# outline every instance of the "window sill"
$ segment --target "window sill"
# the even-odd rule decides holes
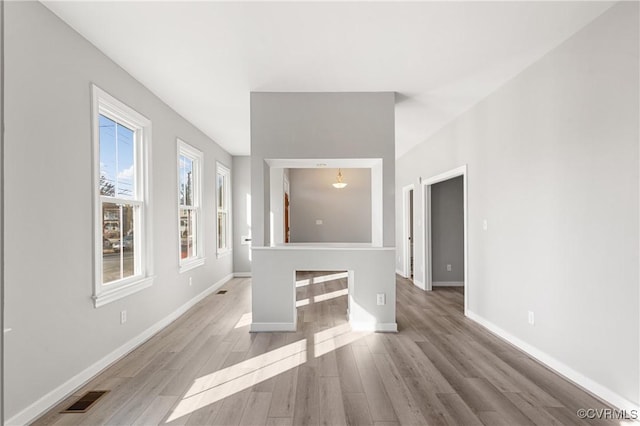
[[[228,255],[232,253],[232,249],[230,248],[222,251],[218,251],[216,254],[216,258],[220,258]]]
[[[95,309],[135,293],[149,287],[153,284],[154,277],[146,277],[141,279],[116,288],[107,290],[93,296]]]
[[[205,263],[206,258],[202,257],[202,258],[191,259],[180,263],[179,269],[179,273],[182,273],[204,265]]]

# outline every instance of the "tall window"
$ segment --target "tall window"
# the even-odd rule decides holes
[[[216,181],[217,211],[217,256],[223,255],[231,250],[230,228],[230,170],[218,162],[217,166]]]
[[[201,174],[203,159],[203,153],[178,139],[178,203],[180,270],[183,271],[204,264],[204,256],[201,226],[202,219],[201,206],[202,195],[201,184]]]
[[[94,301],[96,307],[103,305],[151,285],[150,272],[150,260],[147,256],[148,234],[146,227],[148,222],[149,202],[147,194],[147,183],[148,146],[151,129],[151,121],[93,85],[93,130],[95,167],[95,268]]]

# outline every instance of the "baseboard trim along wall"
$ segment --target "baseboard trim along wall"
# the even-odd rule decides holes
[[[250,328],[250,332],[279,332],[296,331],[298,326],[294,323],[252,323]]]
[[[514,336],[496,325],[473,312],[467,311],[467,317],[474,321],[496,335],[509,342],[557,373],[597,397],[619,409],[629,412],[632,410],[640,410],[640,406],[602,385],[574,370],[570,367],[546,353]]]
[[[200,301],[217,290],[234,277],[234,274],[229,274],[184,304],[164,318],[98,361],[47,394],[5,422],[5,425],[20,425],[29,424],[61,401],[73,392],[88,382],[95,376],[105,369],[125,356],[152,337],[182,315]]]
[[[236,278],[249,278],[252,276],[251,272],[234,272],[233,275]]]
[[[439,281],[441,282],[435,281],[437,282],[432,282],[432,286],[435,287],[464,287],[464,282],[460,281]]]
[[[397,275],[401,276],[401,277],[405,278],[404,273],[405,272],[398,269],[395,270],[395,271]]]

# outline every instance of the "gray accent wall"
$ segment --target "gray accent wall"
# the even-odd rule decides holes
[[[351,159],[374,158],[382,159],[382,179],[383,247],[395,247],[395,235],[394,231],[395,215],[394,203],[395,197],[395,96],[393,92],[331,93],[283,93],[251,92],[251,123],[252,219],[254,246],[269,245],[270,178],[265,159],[329,159],[334,158]]]
[[[251,244],[243,244],[243,237],[251,237],[251,216],[250,212],[251,204],[251,160],[249,156],[234,156],[231,182],[233,199],[232,203],[233,229],[233,269],[234,273],[251,273],[251,267],[250,252]]]
[[[463,177],[455,178],[431,185],[431,200],[432,260],[433,264],[432,275],[432,280],[436,286],[438,282],[464,282],[464,219],[463,196]],[[447,265],[451,265],[451,271],[447,271]]]
[[[5,337],[5,416],[9,419],[174,312],[183,305],[232,273],[232,255],[216,258],[215,185],[216,161],[232,167],[231,156],[38,2],[5,2],[5,201],[5,326],[13,329]],[[93,306],[93,213],[91,102],[91,82],[95,84],[152,121],[151,159],[151,182],[154,282],[151,287],[99,308]],[[205,265],[181,274],[178,270],[179,255],[177,199],[177,136],[203,152]],[[120,325],[121,310],[127,310],[127,323]]]
[[[397,160],[397,189],[430,177],[468,164],[468,312],[500,329],[568,369],[609,396],[614,395],[640,405],[639,220],[639,3],[621,1],[425,142]],[[422,241],[416,241],[416,259],[423,257]],[[527,311],[535,312],[535,325],[528,325]],[[417,262],[416,276],[423,279],[422,261]],[[415,205],[423,203],[421,190],[416,192]],[[420,239],[424,229],[417,227],[416,234]],[[395,232],[402,236],[400,224]]]
[[[347,186],[342,189],[333,188],[332,183],[336,182],[337,170],[332,168],[305,169],[290,169],[290,227],[292,243],[324,242],[371,243],[371,169],[359,169],[355,168],[341,169]],[[321,225],[316,224],[316,220],[323,220]]]

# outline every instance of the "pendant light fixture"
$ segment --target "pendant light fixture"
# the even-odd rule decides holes
[[[333,183],[333,186],[338,189],[341,189],[347,186],[347,183],[343,182],[343,176],[341,172],[341,169],[339,169],[337,177],[337,182]]]

